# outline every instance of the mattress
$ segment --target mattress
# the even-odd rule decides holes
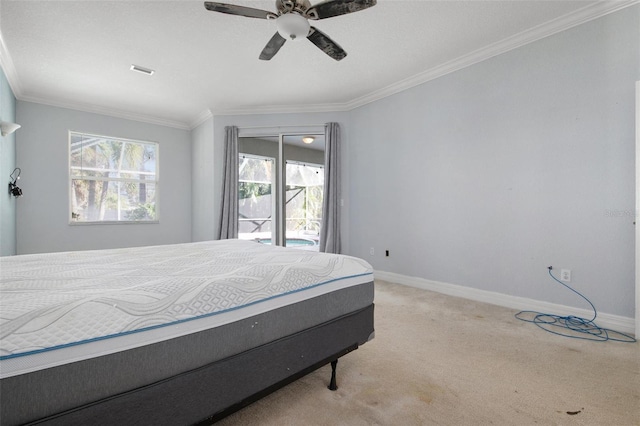
[[[362,259],[269,246],[237,239],[186,244],[92,251],[39,254],[0,258],[0,379],[7,378],[167,341],[236,322],[333,292],[374,281],[371,266]],[[258,334],[264,325],[255,320],[251,326]],[[361,307],[372,301],[362,301]]]

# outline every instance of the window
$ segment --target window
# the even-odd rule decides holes
[[[70,132],[69,141],[70,167],[70,223],[89,223],[158,222],[158,144],[154,142],[147,142]]]

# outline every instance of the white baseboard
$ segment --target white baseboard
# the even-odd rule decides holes
[[[543,312],[565,316],[572,315],[584,318],[589,318],[593,315],[593,311],[543,301],[472,288],[464,286],[434,281],[416,277],[412,277],[390,272],[376,270],[374,274],[375,278],[386,281],[432,291],[453,296],[496,305],[516,310],[527,310]],[[626,317],[598,312],[596,322],[598,326],[625,333],[635,333],[635,319]]]

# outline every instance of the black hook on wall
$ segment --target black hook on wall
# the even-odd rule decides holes
[[[13,172],[10,174],[10,178],[13,181],[9,183],[9,193],[15,197],[19,197],[23,195],[22,190],[22,189],[17,186],[17,180],[20,178],[21,170],[20,168],[15,168]]]

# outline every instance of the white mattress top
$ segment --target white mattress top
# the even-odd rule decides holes
[[[0,378],[14,375],[153,343],[224,324],[345,287],[373,281],[372,268],[366,261],[351,257],[268,246],[253,242],[234,240],[222,240],[196,243],[104,250],[0,257]]]

